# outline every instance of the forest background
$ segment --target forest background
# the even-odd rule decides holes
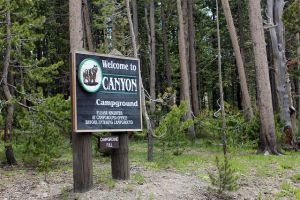
[[[221,137],[220,131],[226,129],[228,147],[241,148],[245,146],[253,148],[264,154],[283,154],[282,147],[286,149],[297,149],[297,138],[300,134],[299,119],[300,104],[299,63],[300,1],[262,1],[261,5],[255,1],[233,0],[229,2],[225,0],[219,2],[221,10],[218,18],[215,1],[197,0],[180,1],[166,0],[159,1],[131,0],[130,6],[134,31],[141,68],[148,113],[150,118],[143,133],[132,133],[133,139],[148,139],[148,160],[152,160],[153,140],[164,149],[170,149],[174,155],[181,154],[189,142],[205,141],[209,145],[218,145]],[[61,156],[69,147],[71,132],[70,71],[69,54],[70,50],[69,27],[69,1],[55,0],[51,1],[39,0],[0,0],[0,50],[1,58],[0,125],[1,129],[0,160],[9,165],[16,164],[20,161],[35,164],[42,170],[47,170],[53,158]],[[104,54],[117,50],[126,56],[134,56],[134,51],[125,2],[121,0],[108,1],[104,0],[84,0],[82,16],[84,37],[83,42],[84,48]],[[219,19],[223,85],[225,102],[223,107],[219,89],[217,19]],[[226,124],[222,124],[220,112],[224,106]],[[93,140],[96,151],[99,134],[95,134]]]

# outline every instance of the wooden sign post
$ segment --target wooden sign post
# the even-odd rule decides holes
[[[142,131],[141,95],[140,76],[140,68],[139,60],[134,58],[123,57],[108,55],[104,55],[88,52],[76,51],[72,53],[72,114],[72,128],[75,133],[106,132],[113,132],[111,136],[118,136],[119,140],[119,148],[112,148],[112,176],[116,179],[129,179],[128,145],[128,131]]]

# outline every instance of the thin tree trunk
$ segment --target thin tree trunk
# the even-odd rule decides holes
[[[132,3],[132,19],[134,31],[135,36],[137,45],[138,47],[138,13],[137,4],[137,0],[133,0],[131,1]]]
[[[169,49],[168,34],[168,30],[166,12],[166,4],[165,0],[162,0],[161,9],[161,15],[163,40],[164,56],[164,65],[167,81],[166,79],[168,87],[172,87],[172,80],[171,75],[172,73],[169,58]]]
[[[222,135],[223,153],[225,156],[227,152],[227,145],[225,132],[226,126],[225,118],[224,99],[223,87],[222,74],[221,48],[220,36],[219,19],[219,13],[218,0],[216,0],[216,6],[217,24],[217,29],[218,47],[218,64],[219,82],[220,100],[221,111],[222,121],[222,131],[221,129]]]
[[[232,43],[232,45],[234,49],[238,71],[242,95],[244,106],[244,114],[246,119],[250,120],[254,117],[253,112],[251,104],[251,100],[248,89],[245,72],[243,59],[241,54],[237,35],[232,16],[228,0],[221,0],[226,20]]]
[[[148,153],[147,157],[148,161],[152,161],[153,159],[153,130],[151,124],[151,123],[147,110],[145,96],[144,88],[141,76],[140,78],[141,90],[141,101],[142,111],[144,118],[146,121],[146,125],[148,133],[147,132],[148,138]],[[136,37],[134,31],[134,29],[131,17],[129,2],[129,0],[125,0],[127,12],[127,16],[129,24],[129,26],[131,37],[132,45],[135,59],[136,58],[138,58],[138,52],[137,48]],[[147,15],[147,12],[145,8],[146,13]]]
[[[76,192],[84,192],[90,189],[93,184],[93,180],[92,176],[93,172],[92,167],[92,133],[77,133],[73,132],[72,137],[73,161],[73,168],[74,190]],[[83,35],[82,12],[82,0],[69,0],[69,20],[70,42],[70,51],[82,50],[83,44]]]
[[[7,162],[10,166],[11,165],[17,164],[17,162],[14,155],[12,144],[12,126],[13,122],[14,106],[12,102],[11,103],[12,99],[13,98],[8,86],[8,78],[9,66],[11,58],[11,41],[12,43],[11,36],[12,38],[11,31],[11,19],[10,4],[10,0],[6,0],[7,11],[6,12],[6,53],[5,53],[3,69],[2,80],[3,81],[2,86],[5,98],[8,103],[6,109],[6,119],[4,133],[5,151]]]
[[[298,86],[297,90],[298,104],[298,138],[300,135],[300,76],[298,76],[297,83],[298,81],[297,88]],[[300,69],[300,38],[299,33],[296,34],[297,46],[297,68],[299,72]]]
[[[256,72],[256,79],[257,85],[259,106],[260,116],[260,141],[261,145],[259,150],[264,153],[267,151],[273,154],[278,154],[276,142],[275,127],[273,110],[272,105],[272,101],[270,84],[266,48],[262,18],[260,1],[254,0],[249,0],[248,10],[249,10],[251,36],[253,44]]]
[[[151,43],[151,50],[150,54],[151,58],[150,66],[150,94],[152,101],[151,99],[150,107],[150,111],[153,112],[155,111],[155,101],[153,101],[156,97],[156,45],[155,26],[155,9],[154,0],[151,0],[150,5],[150,18],[149,23],[150,27]]]
[[[199,108],[199,99],[197,85],[197,72],[196,63],[195,44],[195,32],[193,14],[193,0],[189,0],[187,1],[188,7],[188,16],[189,44],[189,55],[190,73],[191,85],[192,105],[193,111],[196,116],[198,115],[200,111]]]
[[[183,99],[187,104],[188,106],[187,119],[192,119],[192,113],[190,97],[190,91],[188,75],[188,69],[186,55],[186,49],[184,29],[185,28],[183,18],[183,16],[181,4],[181,0],[177,0],[177,7],[179,26],[179,34],[178,39],[179,47],[180,65],[181,83],[182,87]],[[189,127],[189,132],[191,139],[195,139],[195,133],[194,126]]]

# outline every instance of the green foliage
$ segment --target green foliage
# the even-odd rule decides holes
[[[184,149],[188,143],[187,135],[186,137],[188,127],[189,127],[193,124],[193,120],[189,119],[190,120],[183,120],[183,119],[187,112],[187,103],[185,102],[180,102],[182,103],[178,106],[173,106],[171,110],[161,121],[159,125],[155,130],[155,134],[159,137],[159,143],[163,150],[163,154],[166,151],[170,151],[175,155],[179,155],[183,153]]]
[[[145,181],[145,176],[144,178],[143,174],[139,173],[135,173],[133,176],[133,178],[137,184],[142,185],[143,185]]]
[[[224,156],[224,161],[220,161],[219,157],[217,155],[216,158],[215,163],[217,168],[217,172],[215,174],[211,172],[209,172],[209,177],[211,181],[212,185],[218,188],[218,192],[221,193],[224,191],[233,191],[238,189],[238,185],[237,183],[238,177],[236,174],[236,172],[232,166],[230,162],[230,160],[225,154]]]
[[[231,106],[227,103],[225,103],[226,117],[226,130],[227,142],[229,146],[234,147],[239,147],[243,145],[249,145],[253,146],[253,144],[257,144],[259,133],[259,118],[257,115],[250,121],[246,120],[241,112]],[[196,128],[198,137],[203,138],[207,138],[213,140],[220,139],[220,133],[222,125],[221,117],[215,118],[212,112],[208,111],[204,111],[195,119],[196,123]]]
[[[300,31],[300,0],[294,0],[284,11],[283,19],[286,27],[289,31],[295,33],[299,33]]]
[[[53,159],[61,156],[63,152],[64,140],[65,142],[64,136],[68,136],[71,129],[70,120],[70,101],[64,99],[62,95],[58,95],[53,97],[48,97],[44,102],[34,108],[38,111],[24,112],[22,116],[19,116],[19,121],[21,128],[24,132],[29,130],[31,134],[24,134],[24,141],[22,149],[23,157],[24,161],[28,163],[29,162],[32,164],[37,164],[39,170],[47,173],[49,169],[49,165]]]

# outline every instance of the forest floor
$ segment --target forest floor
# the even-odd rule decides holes
[[[62,158],[57,160],[47,176],[47,181],[44,181],[44,175],[36,170],[21,165],[13,167],[0,166],[0,200],[61,199],[79,199],[132,200],[136,199],[145,200],[167,200],[186,199],[188,200],[213,199],[300,199],[300,152],[289,152],[282,156],[272,156],[256,155],[254,149],[230,149],[231,162],[239,176],[239,189],[233,192],[229,192],[219,195],[211,186],[208,172],[212,172],[216,173],[216,168],[214,162],[215,158],[221,151],[219,147],[213,148],[209,147],[205,148],[201,145],[188,148],[182,155],[176,156],[162,156],[158,148],[154,153],[155,162],[146,162],[146,144],[141,142],[132,142],[130,145],[130,168],[131,178],[127,181],[116,181],[111,178],[110,159],[105,157],[94,156],[93,164],[94,166],[94,188],[88,192],[80,194],[72,192],[72,164],[70,152]]]

